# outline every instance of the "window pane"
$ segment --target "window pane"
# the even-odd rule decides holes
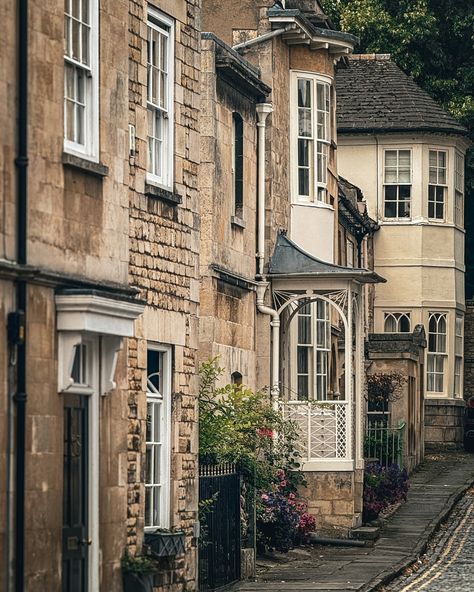
[[[80,52],[80,23],[74,19],[72,22],[72,57],[80,62],[81,57]]]
[[[152,430],[152,426],[153,416],[152,418],[153,410],[153,403],[148,402],[147,404],[147,408],[146,429],[146,441],[151,441]]]
[[[161,442],[162,434],[162,428],[161,430],[162,422],[162,403],[157,402],[153,404],[154,411],[154,415],[153,422],[154,420],[153,441],[156,442]]]
[[[437,155],[436,151],[429,151],[429,164],[430,168],[436,169],[437,165],[438,165],[437,160]]]
[[[406,169],[410,169],[411,159],[411,154],[409,150],[400,150],[398,154],[399,154],[399,166],[402,170],[402,168]]]
[[[410,323],[409,318],[405,315],[401,315],[399,321],[399,331],[402,332],[409,332],[410,330]]]
[[[298,136],[311,137],[312,133],[311,116],[311,110],[307,109],[299,108],[298,111]]]
[[[312,107],[311,94],[311,80],[298,79],[298,107]]]
[[[155,484],[161,484],[162,477],[161,468],[162,465],[161,460],[162,447],[163,446],[159,445],[154,446],[153,469],[153,479]]]
[[[147,445],[146,450],[146,460],[145,481],[148,485],[149,484],[153,483],[153,449],[152,445]]]
[[[89,23],[89,4],[90,0],[82,0],[82,21],[86,23]]]
[[[299,374],[307,374],[309,370],[309,355],[310,349],[306,347],[299,346],[297,352],[298,350],[297,363],[297,370]]]
[[[385,153],[385,167],[397,167],[397,151],[393,150],[387,150]]]
[[[309,166],[310,148],[310,141],[301,139],[298,142],[298,165],[307,167]]]
[[[309,380],[307,376],[298,376],[298,399],[301,400],[308,400],[309,396]]]
[[[309,196],[309,170],[300,168],[298,172],[298,176],[299,194],[301,196]]]
[[[153,517],[152,499],[153,501],[152,494],[152,488],[146,486],[145,491],[145,526],[152,526],[153,524],[152,515]]]
[[[311,344],[311,317],[299,316],[298,321],[298,342],[301,344]]]
[[[385,332],[389,333],[393,333],[397,332],[397,327],[396,320],[393,315],[386,315],[385,319],[384,328]]]
[[[385,205],[384,216],[388,218],[393,218],[397,216],[397,213],[396,202],[386,202]]]
[[[83,63],[88,65],[90,61],[89,56],[89,28],[86,26],[82,26],[82,61]]]

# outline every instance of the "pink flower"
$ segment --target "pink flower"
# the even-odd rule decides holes
[[[262,501],[268,501],[269,497],[267,494],[262,494],[261,497]]]

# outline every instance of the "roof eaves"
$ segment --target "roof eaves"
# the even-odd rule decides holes
[[[222,76],[231,84],[239,89],[244,91],[253,98],[259,101],[265,100],[271,91],[271,87],[264,83],[261,79],[260,69],[256,67],[245,59],[236,51],[212,33],[205,32],[201,34],[201,38],[214,41],[216,47],[215,52],[215,61],[217,74]]]
[[[270,8],[267,12],[269,20],[273,27],[280,27],[284,25],[295,24],[294,29],[283,34],[282,38],[290,44],[300,44],[309,45],[311,49],[329,49],[330,53],[342,55],[350,53],[358,42],[358,38],[351,34],[324,28],[316,27],[306,18],[300,10],[296,9],[290,9]]]
[[[337,129],[338,134],[374,134],[397,133],[428,133],[467,136],[469,135],[469,131],[460,124],[459,127],[449,126],[422,126],[418,125],[410,126],[379,126],[381,127],[366,125],[368,126],[357,126],[355,125],[350,127],[344,126],[338,126]]]

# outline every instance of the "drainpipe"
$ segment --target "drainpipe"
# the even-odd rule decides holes
[[[231,48],[238,51],[241,50],[246,49],[252,46],[266,41],[281,35],[289,31],[295,27],[293,26],[289,25],[284,28],[277,29],[259,36],[235,45]]]
[[[257,147],[258,173],[258,208],[257,255],[258,264],[257,269],[257,276],[263,277],[265,245],[265,138],[266,120],[268,116],[273,110],[272,105],[268,103],[260,103],[256,105],[257,119],[258,143]]]
[[[25,280],[19,279],[17,283],[17,312],[18,318],[17,361],[16,392],[13,397],[16,405],[16,439],[15,444],[16,454],[15,497],[15,592],[24,592],[24,575],[25,511],[26,410],[27,395],[26,390],[26,370],[25,319],[27,304],[27,285]],[[15,161],[17,172],[17,263],[24,266],[27,262],[27,222],[28,186],[27,182],[28,150],[28,0],[19,0],[18,5],[18,149]]]
[[[261,103],[256,106],[257,117],[258,143],[257,147],[258,153],[258,208],[257,247],[257,274],[258,284],[256,289],[257,295],[256,305],[259,312],[266,315],[271,316],[272,343],[271,366],[271,393],[274,404],[277,405],[279,394],[279,338],[280,322],[279,315],[277,311],[265,305],[264,300],[265,293],[269,285],[264,279],[263,273],[264,269],[265,239],[265,138],[266,120],[268,116],[272,111],[272,105],[268,103]]]
[[[279,341],[280,321],[278,312],[274,309],[267,307],[264,303],[264,295],[270,283],[260,280],[256,288],[257,296],[257,310],[261,313],[273,317],[270,323],[272,331],[272,344],[271,367],[271,393],[274,404],[276,404],[279,396]]]

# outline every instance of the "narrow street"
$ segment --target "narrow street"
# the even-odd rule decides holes
[[[458,452],[432,455],[428,455],[424,462],[412,476],[408,500],[387,522],[379,538],[373,547],[354,548],[350,547],[316,546],[290,554],[289,560],[262,561],[256,581],[241,582],[232,589],[240,592],[267,591],[278,592],[297,591],[301,592],[320,591],[409,592],[428,591],[459,592],[471,589],[474,572],[474,487],[474,460],[472,455]],[[386,585],[382,585],[398,573],[405,574]],[[420,554],[426,547],[428,552],[417,561]],[[470,486],[468,492],[459,497]],[[431,538],[433,543],[426,546]],[[449,510],[454,507],[453,511],[448,515]]]
[[[427,553],[412,567],[408,568],[403,576],[394,580],[392,584],[380,589],[384,592],[416,592],[422,590],[429,592],[454,592],[471,589],[474,576],[474,488],[471,488],[455,507],[449,518],[441,527],[430,544]]]

